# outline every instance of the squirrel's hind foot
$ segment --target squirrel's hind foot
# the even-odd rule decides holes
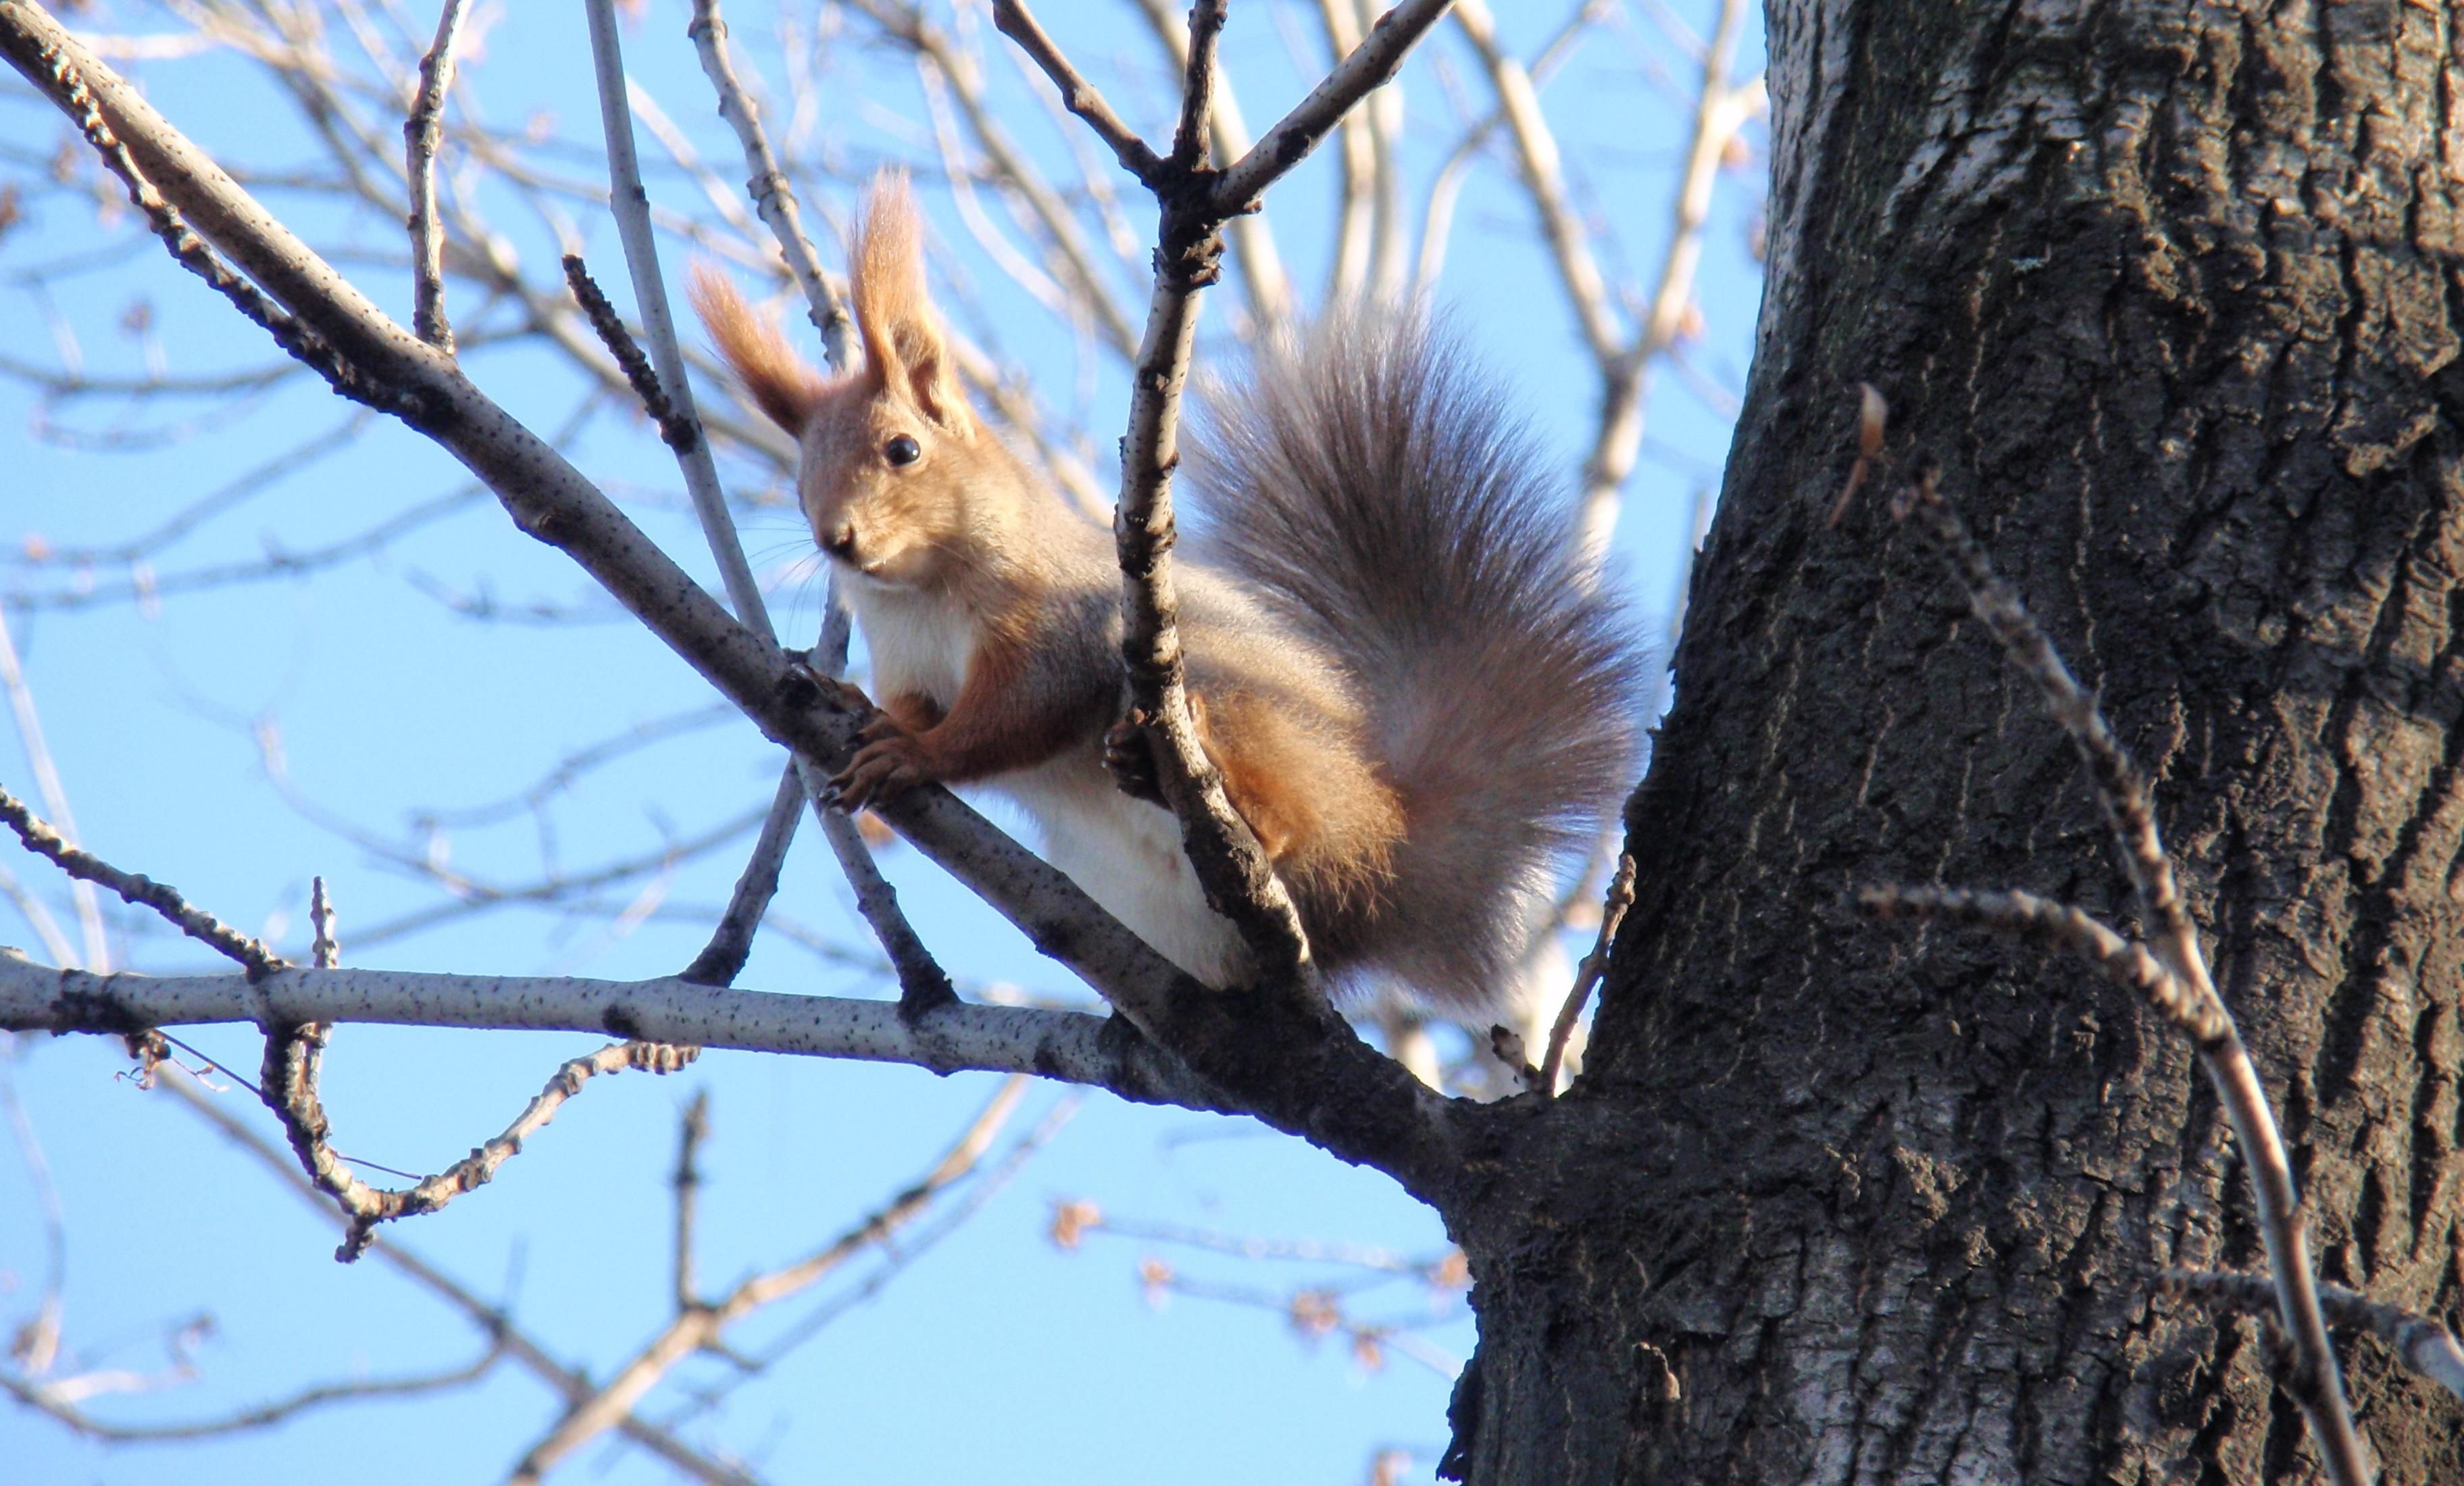
[[[1129,797],[1167,808],[1145,730],[1145,713],[1133,711],[1110,726],[1104,737],[1103,765],[1118,789]]]

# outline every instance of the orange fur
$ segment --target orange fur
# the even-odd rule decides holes
[[[1461,388],[1449,363],[1409,330],[1345,336],[1337,325],[1309,365],[1273,369],[1210,480],[1222,500],[1180,577],[1180,628],[1199,741],[1294,899],[1322,965],[1398,976],[1459,1007],[1491,998],[1522,951],[1529,904],[1558,853],[1595,840],[1629,759],[1619,615],[1563,558],[1562,523],[1540,509],[1531,461],[1491,407]],[[1119,572],[1109,535],[1067,507],[969,408],[953,347],[926,289],[922,223],[903,177],[877,181],[849,257],[864,366],[825,379],[714,272],[696,273],[693,297],[719,350],[761,410],[799,437],[799,498],[866,635],[875,693],[889,699],[835,785],[850,809],[925,782],[985,783],[1011,794],[1044,826],[1049,856],[1110,910],[1200,979],[1225,985],[1247,973],[1240,937],[1210,909],[1133,750],[1105,748],[1121,705]]]
[[[823,381],[790,345],[773,320],[748,305],[722,273],[708,264],[696,263],[690,277],[689,297],[718,349],[764,413],[791,433],[800,432],[823,392]]]
[[[953,434],[963,436],[972,431],[965,398],[925,282],[921,221],[904,174],[888,171],[875,181],[852,256],[851,289],[858,324],[870,370]]]

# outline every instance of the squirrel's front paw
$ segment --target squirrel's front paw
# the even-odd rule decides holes
[[[858,736],[864,740],[847,767],[829,782],[835,804],[851,813],[934,779],[927,760],[918,743],[885,716],[867,725]]]
[[[1165,805],[1149,743],[1141,722],[1142,714],[1133,714],[1111,725],[1104,737],[1103,765],[1118,789],[1131,797],[1159,805]]]

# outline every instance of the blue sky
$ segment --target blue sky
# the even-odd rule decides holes
[[[467,487],[458,466],[409,432],[382,425],[224,510],[151,558],[159,598],[61,607],[78,575],[13,554],[121,543],[352,413],[297,377],[242,402],[47,404],[20,378],[0,383],[0,596],[86,844],[299,953],[311,875],[334,885],[347,962],[439,970],[652,976],[686,963],[705,931],[656,918],[612,929],[642,881],[574,918],[514,906],[369,943],[369,933],[443,902],[435,887],[329,830],[301,805],[426,851],[419,816],[515,794],[579,746],[707,704],[692,674],[477,494],[366,557],[268,582],[182,589],[179,577],[319,548]],[[1182,1295],[1151,1305],[1134,1269],[1150,1252],[1212,1281],[1280,1292],[1334,1271],[1198,1255],[1100,1235],[1066,1253],[1045,1236],[1053,1199],[1230,1233],[1444,1252],[1440,1225],[1391,1183],[1245,1121],[1130,1107],[1096,1094],[979,1213],[686,1434],[741,1452],[771,1480],[1356,1482],[1379,1450],[1404,1450],[1424,1480],[1445,1438],[1446,1374],[1396,1354],[1371,1371],[1336,1341],[1309,1345],[1271,1313]],[[510,1308],[561,1357],[603,1372],[666,1320],[670,1190],[678,1115],[696,1089],[713,1098],[700,1271],[711,1285],[797,1256],[915,1177],[992,1093],[992,1077],[720,1054],[665,1080],[632,1073],[593,1084],[487,1189],[394,1235]],[[377,1263],[333,1264],[333,1231],[185,1111],[133,1087],[113,1043],[23,1039],[6,1069],[55,1181],[67,1224],[66,1341],[83,1366],[160,1367],[165,1331],[209,1313],[193,1377],[169,1394],[97,1400],[95,1412],[127,1421],[199,1418],[329,1379],[442,1369],[477,1355],[473,1331]],[[420,1482],[496,1479],[556,1416],[547,1392],[507,1368],[467,1393],[331,1410],[229,1442],[103,1450],[21,1409],[0,1410],[11,1475],[38,1481],[318,1479]],[[273,366],[263,339],[118,223],[50,195],[0,245],[0,356],[57,367],[68,344],[94,374],[195,373]],[[778,761],[746,722],[697,725],[593,774],[545,816],[446,830],[452,866],[501,882],[663,847],[767,803]],[[432,1170],[501,1127],[583,1037],[343,1028],[324,1087],[343,1149],[385,1164]],[[1663,371],[1617,552],[1641,605],[1665,614],[1698,489],[1716,479],[1732,413],[1706,386],[1741,388],[1759,281],[1744,246],[1758,187],[1750,170],[1725,177],[1701,286],[1706,335],[1689,353],[1705,388]],[[1441,298],[1571,470],[1589,433],[1591,376],[1521,194],[1494,162],[1467,189]],[[1595,38],[1545,96],[1587,207],[1617,233],[1612,272],[1657,264],[1681,121],[1634,48],[1657,33],[1640,25]],[[598,148],[580,7],[525,7],[499,18],[465,76],[493,121],[546,116],[586,177]],[[949,269],[983,290],[982,324],[1095,448],[1109,448],[1122,415],[1121,377],[1025,316],[942,196],[931,199]],[[252,67],[220,55],[143,68],[154,102],[208,147],[265,166],[316,158],[297,116]],[[911,852],[883,856],[925,937],[957,974],[1065,996],[1083,992]],[[665,452],[624,411],[598,415],[570,445],[577,460],[696,574],[710,568]],[[830,50],[825,100],[868,99],[823,130],[847,171],[914,147],[901,62],[844,42]],[[671,0],[651,0],[626,36],[633,74],[715,161],[732,161]],[[1255,129],[1302,88],[1287,49],[1300,13],[1242,3],[1225,47]],[[19,1154],[0,1151],[0,1320],[31,1316],[45,1264],[37,1188]],[[382,304],[408,316],[390,225],[269,190]],[[477,345],[465,358],[480,386],[543,431],[571,411],[572,374],[538,347]],[[1148,64],[1144,33],[1106,8],[1055,2],[1045,19],[1118,99]],[[1415,202],[1454,126],[1446,90],[1482,91],[1458,35],[1436,36],[1450,80],[1421,63],[1407,78]],[[878,995],[882,979],[766,935],[738,984],[777,990]],[[1281,244],[1307,284],[1321,276],[1332,166],[1319,158],[1273,198]],[[789,862],[778,913],[846,939],[845,892],[809,830]],[[0,182],[31,178],[64,126],[17,89],[0,97]],[[676,868],[662,905],[719,901],[742,860],[744,840]],[[808,549],[792,516],[773,505],[742,517],[756,565],[783,568]],[[121,919],[136,968],[201,968],[205,960],[137,919]],[[592,1450],[560,1477],[657,1481],[669,1473],[641,1453]],[[771,20],[753,7],[733,15],[745,64],[783,87]],[[629,307],[610,224],[574,211],[599,278]],[[1015,129],[1041,152],[1062,147],[1012,71],[1001,75]],[[1363,1316],[1420,1319],[1436,1301],[1408,1282],[1361,1298]],[[794,583],[772,597],[789,639],[810,641],[818,592]],[[138,33],[174,29],[162,11],[99,6],[79,24]],[[203,1029],[185,1040],[253,1072],[247,1029]],[[526,263],[553,261],[547,231],[493,201]],[[8,849],[0,866],[66,909],[43,863]],[[1421,1334],[1440,1357],[1467,1356],[1473,1332],[1459,1317]],[[695,188],[668,171],[651,182],[661,203],[709,214]],[[0,739],[0,784],[33,793],[15,733]],[[37,296],[28,274],[88,254],[96,266]],[[182,436],[98,452],[93,435],[170,427]],[[1526,55],[1560,15],[1505,18]],[[132,581],[129,564],[98,560],[87,576],[99,594]],[[39,949],[31,928],[0,902],[0,942]],[[1014,1132],[1068,1094],[1036,1086]],[[746,1328],[754,1342],[810,1309],[793,1305]],[[584,623],[526,623],[531,605],[582,613]],[[122,328],[142,299],[154,342]],[[290,796],[264,764],[277,739]],[[270,1132],[245,1093],[225,1102]],[[482,596],[515,618],[473,618]]]

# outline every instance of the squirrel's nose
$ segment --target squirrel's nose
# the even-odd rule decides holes
[[[851,522],[842,521],[834,526],[816,533],[818,542],[829,553],[843,560],[853,562],[856,544],[856,535]]]

